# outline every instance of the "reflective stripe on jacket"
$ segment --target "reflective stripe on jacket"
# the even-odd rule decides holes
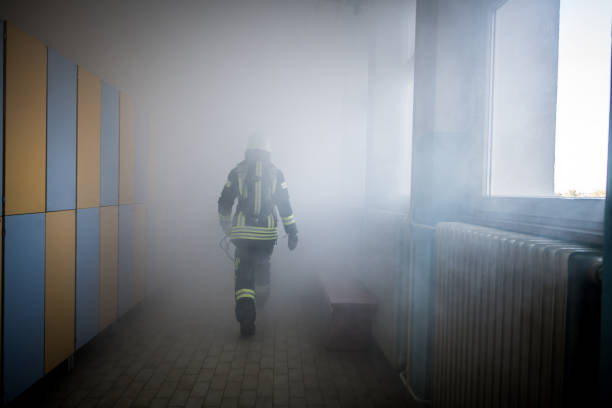
[[[277,227],[278,223],[275,208],[282,219],[285,232],[289,234],[297,232],[296,221],[290,204],[287,184],[281,171],[274,166],[266,157],[247,157],[247,160],[240,163],[230,172],[218,202],[218,207],[220,222],[228,224],[235,201],[238,200],[238,204],[232,218],[232,224],[230,236],[231,240],[274,240],[278,238]]]

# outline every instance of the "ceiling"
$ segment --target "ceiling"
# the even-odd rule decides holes
[[[226,27],[231,24],[232,18],[244,18],[245,14],[257,14],[257,7],[286,7],[287,2],[296,7],[302,7],[305,12],[312,9],[351,8],[357,13],[365,0],[253,0],[249,1],[197,0],[170,1],[166,0],[69,0],[59,1],[37,0],[3,0],[0,4],[0,18],[9,21],[38,38],[70,59],[77,62],[116,87],[127,90],[136,95],[171,69],[166,55],[173,55],[175,61],[186,61],[198,53],[197,47],[190,49],[184,45],[191,43],[209,26],[222,25]]]

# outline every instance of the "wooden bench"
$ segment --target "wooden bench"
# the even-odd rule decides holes
[[[372,321],[377,308],[377,300],[358,283],[351,279],[338,276],[321,275],[320,280],[325,293],[331,314],[327,344],[327,350],[355,351],[369,349],[371,342]]]

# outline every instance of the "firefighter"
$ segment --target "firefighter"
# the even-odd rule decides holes
[[[277,228],[278,221],[275,209],[277,209],[288,237],[288,248],[294,251],[298,242],[296,221],[290,203],[287,185],[282,172],[271,163],[270,156],[271,151],[269,140],[259,134],[254,134],[249,138],[244,161],[240,162],[230,173],[218,201],[219,218],[222,229],[236,247],[234,264],[235,276],[235,314],[240,326],[241,334],[245,336],[251,335],[255,332],[256,309],[256,294],[257,304],[262,305],[269,293],[270,273],[270,258],[278,237]],[[237,198],[237,208],[232,216],[232,209]]]

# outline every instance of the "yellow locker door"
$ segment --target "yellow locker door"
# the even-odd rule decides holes
[[[44,44],[16,28],[11,24],[7,24],[6,56],[5,125],[5,215],[32,213],[45,212],[46,138],[47,53]]]
[[[119,196],[120,204],[133,204],[134,200],[135,158],[135,144],[134,129],[133,106],[130,98],[124,92],[120,92],[120,149],[119,153],[120,159],[120,183],[119,188],[120,192]]]
[[[118,255],[118,206],[109,206],[107,207],[101,207],[100,222],[100,290],[99,313],[100,331],[115,321],[117,314],[117,277]]]
[[[46,214],[46,224],[45,295],[45,373],[49,372],[74,352],[75,328],[75,273],[76,217],[74,209],[67,211],[51,212]]]
[[[79,66],[78,71],[78,97],[77,120],[77,208],[87,208],[98,207],[100,203],[100,149],[101,127],[101,81],[91,73]]]

